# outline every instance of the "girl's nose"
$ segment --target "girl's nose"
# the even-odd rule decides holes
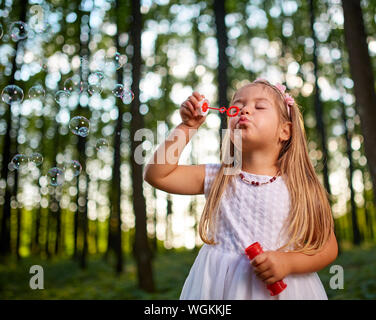
[[[249,112],[247,108],[245,107],[244,107],[240,110],[239,114],[241,115],[245,114],[249,114]]]

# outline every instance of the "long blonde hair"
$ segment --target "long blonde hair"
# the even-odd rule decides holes
[[[294,249],[289,252],[300,252],[313,255],[320,251],[329,239],[334,226],[334,222],[329,201],[329,194],[321,184],[317,176],[308,154],[303,117],[299,105],[295,102],[290,111],[291,118],[289,118],[282,93],[274,86],[265,80],[258,80],[246,85],[264,85],[274,90],[278,107],[281,123],[288,121],[292,122],[290,139],[283,142],[277,161],[277,165],[289,191],[290,201],[290,213],[284,223],[283,228],[287,226],[288,242],[276,250],[281,251],[292,246]],[[221,152],[221,166],[212,184],[199,224],[199,233],[202,241],[208,244],[214,244],[215,222],[217,217],[220,200],[229,183],[233,183],[234,175],[224,173],[226,167],[234,167],[234,163],[229,161],[227,157],[236,158],[234,145],[230,137],[230,130],[227,130],[223,140]]]

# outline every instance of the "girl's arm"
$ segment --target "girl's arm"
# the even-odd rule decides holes
[[[206,117],[197,114],[198,102],[202,97],[195,91],[186,101],[182,103],[180,110],[180,114],[183,120],[170,134],[163,144],[160,145],[154,154],[152,159],[145,168],[144,175],[144,180],[154,187],[169,193],[191,195],[204,193],[205,165],[177,165],[182,152],[200,125],[204,122]]]
[[[332,230],[331,236],[327,243],[319,253],[313,255],[309,255],[302,253],[290,252],[286,252],[288,259],[287,259],[290,269],[290,273],[307,273],[319,271],[331,263],[337,258],[338,252],[338,244],[335,236]]]

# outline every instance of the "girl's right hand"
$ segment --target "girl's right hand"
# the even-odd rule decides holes
[[[199,103],[203,98],[204,100],[204,96],[195,91],[192,95],[187,98],[181,105],[180,109],[180,113],[182,120],[183,123],[188,126],[193,128],[197,128],[201,126],[201,124],[205,121],[206,117],[198,114],[197,110],[199,107]]]

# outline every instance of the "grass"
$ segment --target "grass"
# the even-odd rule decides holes
[[[76,262],[69,258],[58,258],[46,261],[33,257],[25,258],[18,262],[12,260],[0,266],[0,299],[105,299],[112,299],[117,300],[122,299],[158,299],[162,300],[179,299],[180,293],[191,266],[197,254],[197,251],[179,250],[170,250],[157,255],[153,263],[156,288],[156,293],[147,293],[137,288],[137,278],[136,267],[133,259],[127,257],[124,274],[116,275],[113,266],[114,262],[107,263],[100,257],[90,257],[87,270],[81,270]],[[325,288],[329,299],[376,299],[376,247],[367,247],[345,249],[335,262],[318,272],[321,280]],[[34,275],[29,273],[30,267],[37,264],[42,266],[44,270],[44,290],[32,290],[29,286],[30,278]],[[344,270],[344,289],[330,289],[330,280],[335,274],[329,272],[332,265],[341,265]]]

